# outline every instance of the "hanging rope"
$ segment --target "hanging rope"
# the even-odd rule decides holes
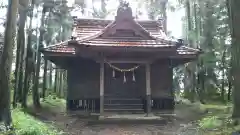
[[[125,69],[119,68],[113,65],[105,60],[105,64],[106,62],[113,70],[112,76],[115,77],[115,70],[121,72],[125,73],[124,74],[123,82],[125,83],[127,81],[125,72],[132,72],[133,77],[132,75],[132,81],[136,81],[135,75],[134,71],[140,67],[139,65],[137,66],[131,67],[133,68]]]
[[[139,64],[138,66],[131,67],[133,68],[125,69],[119,68],[106,61],[104,62],[106,63],[112,68],[117,71],[122,72],[132,72],[137,69],[139,68]]]

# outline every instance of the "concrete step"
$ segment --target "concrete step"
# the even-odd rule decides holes
[[[117,111],[121,112],[125,111],[130,112],[135,112],[140,111],[144,112],[143,104],[105,104],[104,106],[104,110],[107,111],[114,111],[119,112]]]
[[[140,111],[142,112],[144,111],[143,104],[142,100],[138,98],[105,98],[104,101],[104,110],[108,112],[136,112]]]
[[[144,113],[144,110],[142,109],[128,109],[124,108],[118,109],[120,108],[114,109],[108,109],[110,108],[106,109],[105,107],[104,111],[107,112],[113,112],[126,113]]]
[[[104,104],[143,104],[143,101],[141,99],[135,98],[105,98],[104,100]]]

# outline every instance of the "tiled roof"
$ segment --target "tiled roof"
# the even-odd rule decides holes
[[[79,20],[75,20],[75,31],[74,29],[77,39],[74,41],[77,41],[78,45],[87,46],[102,46],[107,47],[105,46],[118,47],[127,47],[125,48],[132,47],[145,48],[152,47],[157,48],[168,47],[172,47],[176,46],[176,41],[167,38],[165,34],[161,29],[161,28],[160,24],[156,21],[135,21],[138,23],[153,36],[157,38],[156,40],[147,40],[139,39],[136,37],[113,37],[101,38],[100,35],[104,33],[105,30],[109,27],[115,23],[111,20],[89,19],[77,19]],[[62,53],[75,54],[75,48],[71,46],[68,46],[69,43],[70,42],[66,41],[61,43],[44,48],[44,51]],[[196,54],[200,51],[198,49],[194,49],[182,46],[183,47],[178,48],[177,50],[178,54]],[[68,41],[72,41],[74,40],[70,40]]]
[[[91,36],[100,32],[105,29],[106,26],[113,22],[113,20],[109,20],[93,19],[79,19],[75,21],[74,34],[74,36],[81,38],[82,38],[86,37]],[[142,21],[138,21],[136,20],[137,24],[138,23],[154,37],[156,37],[162,39],[167,39],[167,37],[165,33],[163,31],[159,23],[160,22],[150,20]]]
[[[199,54],[200,51],[198,49],[188,48],[182,44],[181,40],[177,41],[168,38],[163,30],[161,22],[157,21],[144,21],[134,20],[132,15],[132,11],[130,7],[126,4],[124,8],[120,6],[117,11],[117,15],[114,20],[90,19],[74,19],[74,26],[72,35],[72,39],[61,43],[43,48],[43,52],[47,52],[62,53],[66,54],[75,55],[76,53],[75,47],[79,49],[79,51],[84,51],[83,47],[89,48],[94,50],[105,49],[103,51],[108,51],[113,48],[120,51],[126,51],[127,48],[130,51],[147,52],[151,55],[157,54],[151,52],[160,52],[163,50],[169,50],[170,54],[166,57],[178,57],[178,55],[182,56],[187,56],[193,54],[195,59],[195,54]]]
[[[79,44],[89,45],[96,46],[124,46],[128,47],[130,46],[147,47],[160,47],[171,46],[175,46],[175,45],[163,43],[165,42],[158,40],[144,40],[128,39],[106,39],[96,38],[96,39],[84,41],[79,41]]]
[[[144,37],[132,35],[126,35],[124,34],[120,37],[116,30],[114,30],[114,27],[119,27],[120,24],[116,21],[100,20],[91,20],[87,21],[85,20],[83,21],[79,20],[75,28],[75,34],[74,32],[78,44],[81,45],[102,46],[124,46],[145,47],[167,47],[176,46],[177,42],[172,40],[168,39],[164,32],[162,30],[159,23],[156,21],[137,21],[135,20],[127,22],[127,23],[131,24],[132,28],[128,26],[128,29],[134,31],[139,31],[139,29],[143,35],[144,33]],[[116,35],[113,35],[105,37],[100,37],[111,30],[113,30]],[[88,24],[87,28],[86,24]]]
[[[75,53],[75,48],[72,46],[68,46],[66,42],[62,42],[61,44],[58,44],[50,46],[46,48],[45,47],[45,51],[50,52],[62,53],[75,54],[76,52]],[[178,47],[177,51],[179,55],[195,54],[198,54],[200,51],[197,49],[190,48],[185,46],[183,46],[179,48]],[[150,46],[148,45],[141,45],[139,47],[138,45],[138,49],[140,47],[146,48]],[[151,46],[153,47],[160,48],[163,46],[161,45],[157,45],[155,46]],[[126,48],[130,46],[121,46],[123,47],[127,47]],[[106,46],[106,44],[101,44],[104,46]],[[131,46],[131,47],[135,47],[133,46]]]
[[[64,53],[75,54],[75,48],[73,47],[68,46],[68,41],[64,42],[62,42],[57,44],[48,46],[44,48],[43,47],[44,52],[49,52]]]

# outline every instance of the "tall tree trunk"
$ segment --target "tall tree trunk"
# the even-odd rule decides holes
[[[24,86],[22,96],[22,101],[21,103],[22,107],[26,108],[27,106],[27,98],[29,89],[29,85],[31,72],[33,72],[34,67],[33,64],[33,60],[31,60],[33,56],[31,47],[32,35],[32,29],[33,15],[33,11],[35,2],[36,1],[32,0],[31,5],[31,7],[29,11],[30,22],[28,30],[28,37],[26,53],[25,63],[25,67],[24,82]]]
[[[107,0],[101,0],[101,9],[104,15],[105,14],[107,13],[106,4],[107,6],[106,1]],[[104,18],[105,18],[105,17],[104,16]]]
[[[44,36],[43,38],[44,35],[43,35],[45,31],[44,23],[45,19],[46,7],[43,7],[41,21],[40,31],[39,42],[38,50],[37,59],[36,71],[34,84],[33,93],[33,102],[35,107],[40,107],[40,103],[39,90],[38,92],[39,86],[39,75],[40,71],[41,57],[40,49],[43,47],[43,42],[44,38],[43,40]]]
[[[162,2],[160,3],[162,16],[163,18],[163,28],[166,34],[167,34],[167,8],[166,8],[168,0],[164,2]]]
[[[60,70],[59,75],[59,93],[58,94],[60,98],[62,98],[63,88],[63,81],[62,80],[63,72],[64,71]]]
[[[233,80],[232,73],[232,67],[231,69],[232,65],[232,59],[231,57],[229,66],[230,68],[228,70],[228,101],[231,101],[232,97],[231,95],[232,95]]]
[[[49,62],[49,88],[52,89],[52,84],[53,86],[52,81],[52,72],[53,74],[52,64],[53,63]]]
[[[224,50],[223,55],[221,60],[222,62],[222,76],[221,89],[221,97],[224,102],[225,100],[225,62],[226,50]]]
[[[0,63],[1,67],[0,72],[0,121],[4,120],[6,127],[10,127],[12,121],[11,117],[10,104],[10,74],[12,65],[13,53],[13,49],[15,44],[16,32],[16,23],[17,13],[19,1],[17,0],[9,0],[8,2],[8,6],[7,17],[5,33],[4,38],[4,45],[3,52],[2,54]]]
[[[233,78],[232,77],[232,57],[231,55],[230,64],[229,62],[228,77],[228,101],[231,101],[232,87]],[[230,8],[231,4],[230,6],[230,0],[226,0],[226,4],[228,15],[228,23],[230,30],[231,35],[232,33],[232,21]]]
[[[25,27],[27,15],[27,11],[26,9],[22,9],[22,11],[20,11],[19,27],[18,31],[17,44],[17,52],[16,61],[15,78],[15,86],[13,98],[13,107],[17,107],[16,106],[17,101],[21,102],[22,96],[22,86],[23,80],[22,82],[23,72],[23,64],[24,58],[23,60],[25,45]],[[29,3],[25,3],[24,8],[27,8],[28,4]]]
[[[54,93],[57,93],[57,88],[58,84],[57,79],[58,81],[58,70],[56,66],[55,67],[55,75],[54,88]]]
[[[185,69],[184,80],[184,96],[193,102],[195,97],[195,78],[196,78],[194,74],[195,70],[194,69],[195,65],[192,63],[188,63],[190,64],[186,65]],[[189,43],[192,47],[193,44],[193,40],[190,38],[190,34],[191,34],[193,29],[191,17],[191,5],[189,0],[186,0],[186,7],[187,23],[188,21],[187,26],[188,26],[187,37],[189,41]]]
[[[228,79],[228,91],[227,98],[228,96],[228,101],[231,101],[231,97],[232,89],[232,78],[231,80],[232,76],[229,76]]]
[[[240,51],[240,26],[239,28],[240,20],[240,11],[239,9],[240,5],[240,1],[238,0],[230,0],[228,1],[229,3],[230,19],[232,39],[232,65],[233,87],[234,85],[233,94],[233,112],[232,117],[235,118],[240,118],[240,97],[239,99],[240,91],[240,69],[240,55],[239,57]]]
[[[43,86],[42,90],[43,88],[42,93],[42,98],[45,98],[45,95],[47,87],[47,72],[48,62],[45,58],[44,63],[44,68],[43,81]]]

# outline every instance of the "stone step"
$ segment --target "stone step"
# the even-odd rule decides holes
[[[122,108],[120,109],[118,108],[114,109],[104,108],[104,111],[107,112],[113,112],[124,113],[122,114],[127,113],[125,114],[130,113],[139,114],[137,113],[141,114],[145,112],[144,111],[143,109],[126,109]]]
[[[137,98],[105,98],[104,103],[104,110],[108,112],[144,112],[143,103],[141,99]]]
[[[143,109],[143,104],[104,104],[104,108],[109,109],[130,109],[128,110],[135,109]]]
[[[104,100],[104,104],[143,104],[143,103],[142,99],[134,98],[105,98]]]

